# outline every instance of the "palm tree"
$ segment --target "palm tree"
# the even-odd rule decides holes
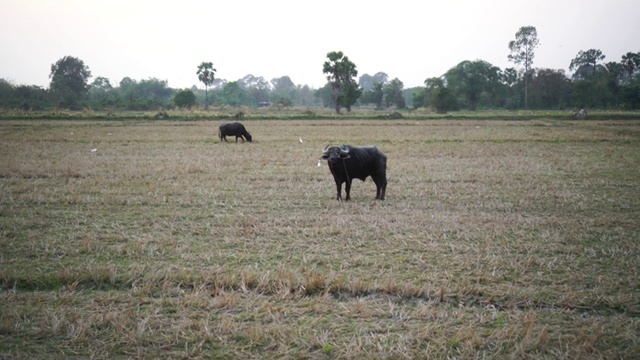
[[[640,52],[638,53],[628,52],[628,53],[622,56],[622,60],[621,63],[628,73],[630,79],[632,78],[634,71],[640,68]]]
[[[197,75],[199,80],[204,83],[205,87],[205,110],[208,110],[208,86],[213,84],[215,72],[217,71],[213,66],[212,62],[202,62],[198,67]]]

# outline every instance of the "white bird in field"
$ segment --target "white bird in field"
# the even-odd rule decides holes
[[[303,143],[303,141],[302,137],[299,137],[299,142],[302,143]]]
[[[95,153],[96,151],[97,153],[97,148],[93,148],[92,150],[91,148],[91,152]]]

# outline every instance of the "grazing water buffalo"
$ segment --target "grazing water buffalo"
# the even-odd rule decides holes
[[[358,148],[348,145],[342,145],[339,147],[325,147],[319,160],[327,160],[329,168],[334,178],[337,189],[337,195],[336,200],[341,200],[342,183],[346,183],[345,187],[346,193],[345,201],[350,201],[350,196],[351,182],[355,177],[363,181],[370,175],[376,185],[376,199],[380,200],[384,200],[387,185],[386,172],[386,167],[387,157],[376,146]]]
[[[245,139],[252,143],[252,136],[250,135],[242,124],[238,122],[232,123],[225,123],[220,125],[218,134],[221,141],[224,140],[225,142],[227,141],[226,136],[236,136],[236,144],[240,137],[244,143]]]

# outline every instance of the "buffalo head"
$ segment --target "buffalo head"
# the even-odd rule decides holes
[[[340,147],[332,146],[331,148],[328,144],[323,150],[322,156],[318,159],[334,163],[339,160],[344,160],[350,158],[349,152],[350,152],[349,148],[345,145],[341,145]]]

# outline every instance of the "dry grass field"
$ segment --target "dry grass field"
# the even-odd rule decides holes
[[[482,121],[340,120],[244,121],[255,142],[220,144],[215,121],[31,121],[0,121],[0,358],[94,358],[383,359],[448,358],[471,359],[640,359],[640,121]],[[354,181],[351,202],[335,202],[335,186],[326,164],[316,162],[326,144],[376,145],[389,156],[387,200],[376,201],[373,181]]]

